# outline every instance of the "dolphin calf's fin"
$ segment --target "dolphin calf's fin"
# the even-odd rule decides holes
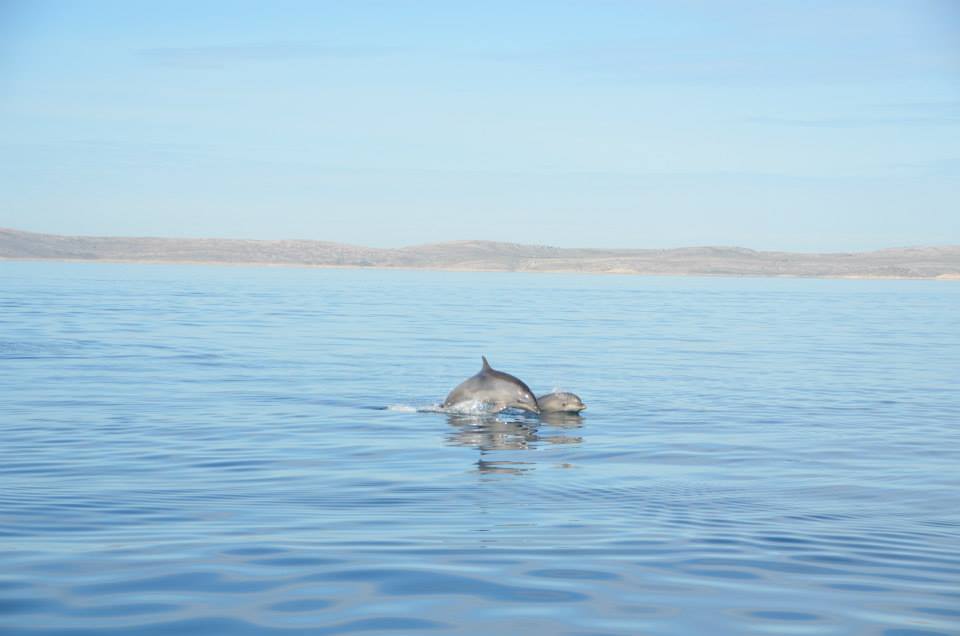
[[[481,356],[483,364],[482,369],[484,371],[490,371],[493,369],[492,368],[489,364],[485,356]]]

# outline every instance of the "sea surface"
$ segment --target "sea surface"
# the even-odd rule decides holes
[[[881,634],[887,636],[960,635],[960,285],[952,282],[694,278],[0,262],[0,633],[7,635],[377,634],[408,635]],[[478,416],[430,412],[452,387],[479,370],[481,355],[542,393],[558,388],[578,393],[589,406],[582,417]]]

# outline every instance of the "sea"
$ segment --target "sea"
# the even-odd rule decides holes
[[[946,281],[705,278],[8,261],[0,263],[0,634],[13,635],[552,635],[576,636],[730,634],[934,636],[960,634],[960,283]],[[436,408],[451,388],[481,369],[481,355],[544,394],[558,388],[578,394],[589,407],[581,416],[442,412]]]

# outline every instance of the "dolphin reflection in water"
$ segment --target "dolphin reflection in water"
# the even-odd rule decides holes
[[[576,415],[553,413],[546,416],[541,415],[540,420],[523,416],[506,418],[500,416],[448,414],[447,419],[452,429],[447,437],[447,444],[453,446],[471,447],[481,451],[513,451],[533,449],[542,444],[578,444],[583,441],[581,437],[568,435],[564,433],[555,433],[547,428],[571,429],[580,428],[583,419]]]
[[[569,430],[581,426],[580,417],[575,415],[556,413],[540,419],[522,415],[506,418],[501,415],[474,415],[448,414],[447,419],[451,428],[446,440],[447,445],[474,448],[481,453],[475,464],[477,472],[487,475],[509,474],[520,475],[536,469],[538,462],[523,460],[539,456],[501,452],[534,450],[544,444],[580,444],[584,440],[580,437],[566,434]],[[562,463],[559,467],[570,468],[570,464]],[[550,429],[554,427],[563,431],[558,433]]]

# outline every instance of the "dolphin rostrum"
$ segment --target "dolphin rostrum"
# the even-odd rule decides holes
[[[536,413],[540,411],[536,398],[528,386],[521,380],[509,374],[495,370],[490,366],[486,358],[482,357],[483,365],[481,371],[464,381],[449,393],[442,406],[446,408],[466,402],[477,402],[486,405],[490,412],[497,412],[510,408],[515,408]]]

